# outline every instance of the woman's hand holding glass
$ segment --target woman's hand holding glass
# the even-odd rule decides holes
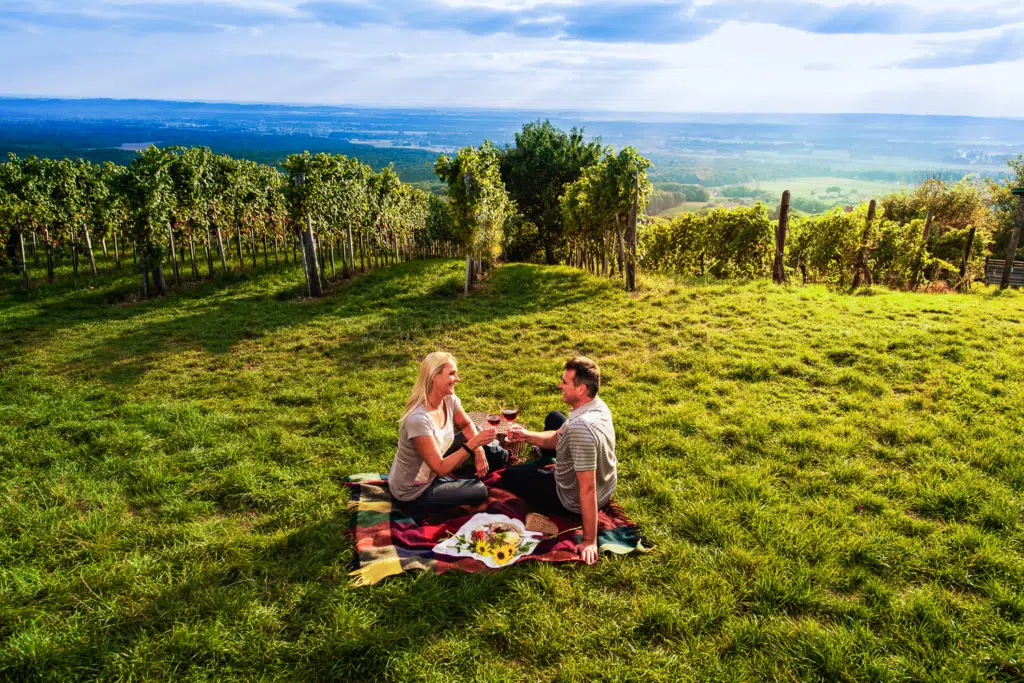
[[[468,440],[467,444],[472,451],[494,440],[497,434],[497,430],[492,427],[488,427],[477,432],[476,435]]]

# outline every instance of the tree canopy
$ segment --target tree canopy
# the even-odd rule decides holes
[[[565,185],[576,181],[587,167],[599,163],[603,150],[600,140],[585,142],[583,129],[572,128],[568,133],[551,124],[549,120],[538,121],[526,124],[515,136],[515,146],[506,146],[501,156],[501,178],[511,198],[515,201],[520,213],[530,222],[537,226],[539,239],[544,250],[547,263],[552,264],[557,261],[557,252],[565,238],[562,208],[559,201]]]

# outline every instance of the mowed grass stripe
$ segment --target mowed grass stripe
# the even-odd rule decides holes
[[[576,680],[610,678],[657,680],[1015,680],[1021,677],[1024,570],[1021,518],[1024,477],[1022,399],[1024,297],[1015,292],[940,296],[882,292],[853,296],[815,287],[778,288],[768,283],[697,283],[649,277],[638,296],[576,270],[515,264],[498,269],[470,298],[460,296],[462,263],[439,260],[402,265],[340,285],[321,302],[300,299],[301,272],[289,266],[195,285],[163,300],[122,304],[126,278],[79,289],[70,284],[0,299],[0,677],[51,679],[209,679]],[[534,428],[559,404],[555,384],[564,358],[579,351],[599,359],[619,436],[620,482],[617,498],[659,547],[651,556],[604,559],[597,567],[519,565],[495,575],[407,575],[353,591],[345,583],[352,552],[343,479],[347,474],[387,470],[417,359],[440,347],[460,360],[460,396],[471,410],[514,400]]]

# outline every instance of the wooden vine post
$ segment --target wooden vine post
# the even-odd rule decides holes
[[[346,228],[348,244],[349,271],[354,277],[355,271],[354,245],[351,219],[346,222]]]
[[[467,247],[466,260],[466,270],[464,288],[464,295],[468,295],[473,287],[474,277],[474,261],[471,247]],[[463,179],[466,195],[469,196],[470,188],[473,180],[472,173],[468,172],[464,174]]]
[[[929,209],[926,215],[925,223],[922,234],[922,240],[917,259],[916,258],[911,284],[911,289],[916,290],[919,282],[923,267],[924,256],[927,251],[927,246],[931,225],[933,218],[933,211]]]
[[[868,256],[870,235],[873,223],[875,218],[877,205],[876,200],[872,199],[869,205],[865,228],[861,241],[856,264],[853,283],[854,288],[860,286],[863,277],[863,281],[866,286],[872,286],[872,276],[867,263]]]
[[[639,205],[639,174],[634,172],[634,194],[633,203],[631,208],[630,219],[627,225],[627,232],[626,239],[628,250],[626,261],[626,289],[631,292],[636,290],[637,233],[638,232],[637,225]]]
[[[71,232],[71,249],[72,253],[73,275],[77,278],[79,274],[78,267],[77,234],[74,225],[72,225]]]
[[[305,213],[305,226],[301,233],[302,239],[302,249],[303,261],[307,284],[307,292],[310,297],[322,297],[322,290],[318,266],[315,239],[313,235],[312,218],[307,209]],[[295,177],[295,187],[301,187],[305,180],[304,173],[298,172]]]
[[[25,290],[29,290],[29,280],[27,270],[27,261],[23,230],[19,222],[16,226],[15,225],[18,235],[20,250],[23,285]]]
[[[168,222],[169,249],[171,257],[173,274],[176,285],[180,285],[180,277],[177,254],[176,251],[172,223]]]
[[[83,235],[84,235],[87,252],[90,265],[90,269],[93,276],[97,276],[98,274],[88,226],[86,223],[83,223]]]
[[[976,228],[972,226],[970,230],[966,241],[959,274],[961,278],[966,278],[967,266],[976,232]]]
[[[624,260],[625,262],[623,236],[620,221],[619,213],[615,212],[616,234],[617,261],[618,269],[618,277],[622,278],[624,274]]]
[[[789,190],[785,190],[782,196],[780,208],[779,222],[775,232],[776,243],[775,256],[773,267],[773,281],[777,284],[781,284],[785,283],[786,279],[784,264],[784,250],[788,227],[788,220],[791,194]]]
[[[1005,264],[1000,285],[1000,289],[1004,289],[1009,286],[1015,258],[1019,243],[1021,231],[1024,226],[1024,187],[1017,188],[1012,191],[1018,200],[1018,204],[1015,223],[1011,235],[1007,248]]]

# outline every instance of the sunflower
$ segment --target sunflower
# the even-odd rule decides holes
[[[514,557],[516,553],[516,547],[507,544],[503,544],[492,549],[491,554],[492,558],[497,564],[502,565],[509,563]]]
[[[489,551],[489,547],[486,540],[481,539],[476,541],[475,546],[475,553],[478,555],[486,555]]]

